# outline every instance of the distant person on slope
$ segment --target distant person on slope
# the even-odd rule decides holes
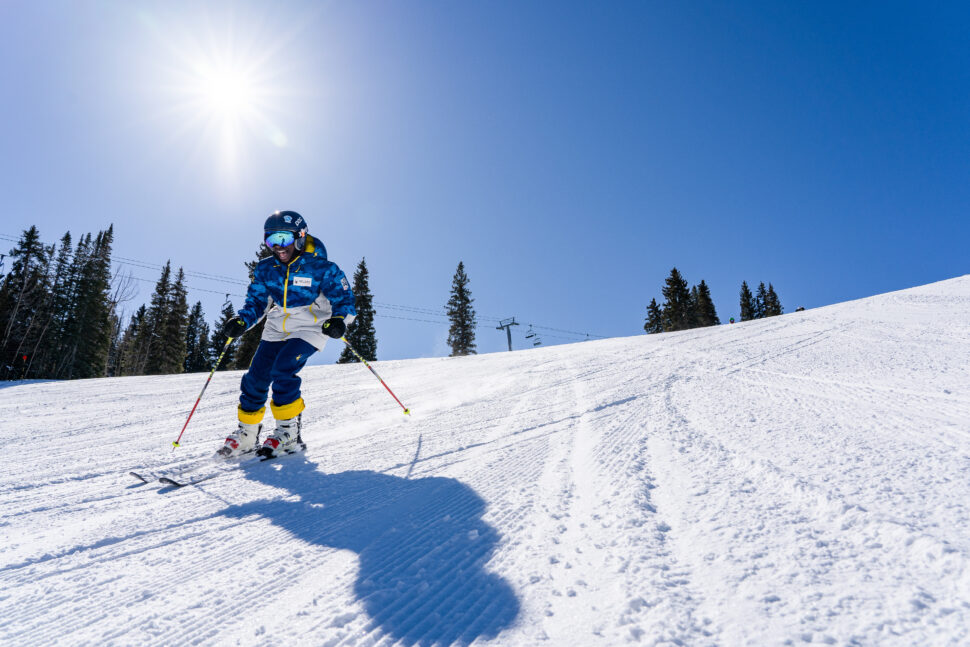
[[[263,240],[274,255],[260,261],[255,268],[244,306],[222,331],[228,337],[237,338],[265,316],[266,321],[261,340],[248,371],[242,378],[237,430],[227,437],[218,454],[227,457],[253,451],[261,433],[266,401],[271,384],[273,393],[270,406],[277,426],[256,451],[259,455],[271,457],[305,448],[301,435],[301,418],[305,406],[300,391],[301,379],[298,374],[313,353],[324,348],[328,338],[340,339],[356,315],[354,295],[343,271],[327,258],[326,249],[320,241],[308,235],[306,221],[299,213],[292,211],[276,211],[265,221]]]

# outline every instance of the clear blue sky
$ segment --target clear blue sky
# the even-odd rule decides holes
[[[246,280],[243,264],[257,251],[264,217],[277,208],[299,210],[348,276],[365,255],[378,308],[379,356],[387,359],[447,354],[445,320],[398,307],[437,311],[446,302],[457,261],[464,260],[484,328],[478,331],[479,352],[502,350],[506,340],[491,318],[516,316],[521,322],[606,336],[641,334],[645,309],[674,265],[693,283],[708,281],[722,321],[736,314],[740,282],[773,282],[788,312],[964,275],[970,234],[970,6],[965,3],[833,2],[236,2],[8,1],[0,4],[0,190],[5,208],[0,235],[12,237],[36,223],[47,241],[115,225],[117,256]],[[190,300],[201,299],[212,322],[227,291],[241,295],[245,287],[191,277]],[[148,280],[132,309],[147,298],[158,271],[134,267],[134,276]],[[544,343],[560,343],[570,336],[545,330]],[[515,330],[515,347],[528,348],[523,325]],[[318,360],[333,361],[334,344]]]

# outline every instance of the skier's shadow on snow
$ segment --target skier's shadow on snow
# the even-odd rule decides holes
[[[300,500],[265,500],[228,508],[223,514],[234,517],[261,515],[304,541],[356,552],[360,562],[354,590],[375,625],[406,644],[468,643],[478,638],[491,638],[512,625],[519,612],[519,602],[511,586],[503,579],[485,569],[499,539],[498,532],[482,520],[486,504],[471,488],[454,479],[440,477],[407,479],[369,471],[351,471],[335,474],[324,473],[303,457],[290,457],[274,465],[255,464],[243,468],[246,478],[297,494]],[[321,580],[321,591],[331,584]]]

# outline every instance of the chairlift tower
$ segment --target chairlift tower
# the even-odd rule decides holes
[[[495,329],[499,330],[503,330],[503,329],[507,332],[508,346],[509,351],[512,351],[511,326],[520,325],[516,322],[514,317],[509,319],[505,319],[500,321],[500,325]]]

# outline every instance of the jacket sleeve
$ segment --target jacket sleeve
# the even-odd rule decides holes
[[[343,271],[335,263],[330,263],[325,273],[321,287],[321,291],[331,304],[333,316],[339,316],[351,320],[356,316],[355,297],[348,281]]]
[[[255,325],[263,316],[267,307],[269,298],[269,292],[266,285],[260,278],[258,271],[254,273],[254,277],[248,288],[245,304],[237,313],[246,323],[249,328]]]

